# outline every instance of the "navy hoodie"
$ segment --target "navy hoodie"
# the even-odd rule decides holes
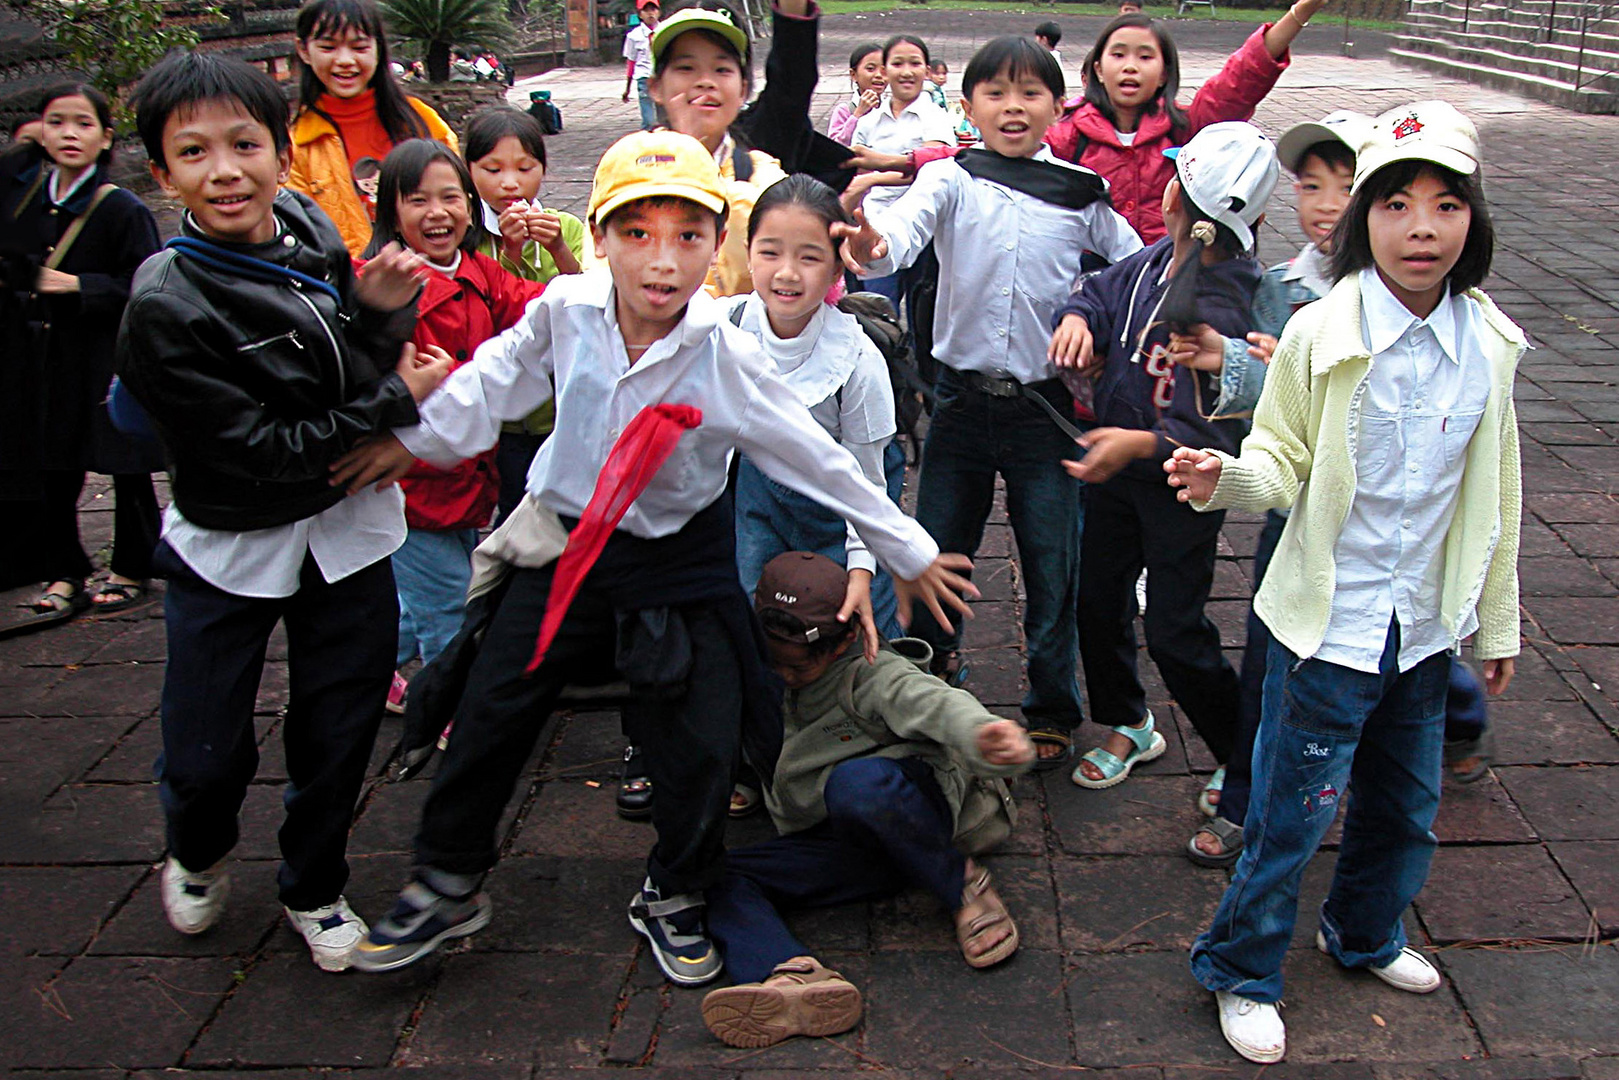
[[[1091,277],[1052,318],[1054,329],[1070,313],[1084,317],[1092,333],[1096,352],[1106,359],[1096,385],[1094,408],[1098,425],[1156,432],[1157,450],[1153,457],[1130,462],[1121,474],[1163,484],[1162,464],[1177,446],[1218,449],[1235,454],[1250,425],[1242,419],[1207,420],[1219,395],[1219,376],[1176,365],[1166,355],[1169,331],[1162,323],[1151,328],[1142,342],[1142,333],[1169,284],[1161,279],[1173,256],[1173,240],[1167,237]],[[1196,301],[1199,318],[1224,336],[1241,340],[1253,329],[1250,308],[1264,269],[1251,257],[1235,257],[1200,269]]]

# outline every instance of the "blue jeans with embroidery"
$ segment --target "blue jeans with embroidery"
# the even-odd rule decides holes
[[[735,497],[736,511],[737,561],[742,588],[751,599],[766,563],[787,551],[809,551],[824,555],[840,565],[846,565],[846,521],[805,495],[770,480],[744,456],[738,466]],[[885,639],[903,634],[897,622],[897,603],[890,574],[879,568],[870,586],[875,626]],[[884,461],[888,492],[898,505],[897,487],[903,488],[904,450],[892,441],[885,453]]]
[[[1346,967],[1382,966],[1392,962],[1407,942],[1400,917],[1425,884],[1436,842],[1431,830],[1439,803],[1445,704],[1451,661],[1445,651],[1433,654],[1402,674],[1397,667],[1399,627],[1391,625],[1376,675],[1315,659],[1300,660],[1278,641],[1272,644],[1266,674],[1261,725],[1255,745],[1251,798],[1245,826],[1245,847],[1208,930],[1195,941],[1190,955],[1193,974],[1209,990],[1227,990],[1258,1001],[1277,1002],[1283,995],[1282,967],[1296,920],[1300,879],[1336,816],[1341,792],[1352,789],[1335,876],[1320,913],[1320,926],[1332,955]]]

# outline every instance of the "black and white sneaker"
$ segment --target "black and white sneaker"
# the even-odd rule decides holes
[[[173,855],[168,855],[161,871],[160,890],[163,909],[170,925],[182,934],[197,935],[209,929],[219,920],[230,891],[230,876],[223,870],[224,860],[203,872],[192,872],[183,867]]]
[[[340,895],[334,903],[306,911],[296,911],[290,908],[284,909],[292,927],[306,940],[315,963],[322,971],[339,972],[346,970],[351,964],[353,948],[369,933],[366,924],[351,908],[346,898]]]
[[[719,953],[708,936],[703,916],[703,901],[698,894],[682,894],[663,899],[649,877],[629,905],[629,920],[632,927],[647,939],[659,966],[669,980],[680,985],[695,986],[709,982],[721,973],[722,963]]]
[[[484,893],[478,892],[463,898],[445,897],[420,880],[413,880],[401,893],[394,907],[349,954],[350,965],[360,971],[383,972],[398,969],[424,958],[444,942],[476,933],[489,923],[493,906]]]

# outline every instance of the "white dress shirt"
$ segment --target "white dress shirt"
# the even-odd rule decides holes
[[[320,514],[285,525],[240,532],[203,528],[187,520],[173,502],[164,513],[162,536],[183,562],[208,584],[233,595],[254,598],[285,598],[297,592],[306,555],[313,556],[325,582],[336,582],[393,554],[405,541],[404,495],[396,484],[379,492],[372,486],[346,498]]]
[[[1373,360],[1359,397],[1358,432],[1351,435],[1357,482],[1349,513],[1335,545],[1336,584],[1319,659],[1364,672],[1377,673],[1391,620],[1400,626],[1399,670],[1403,672],[1478,628],[1475,613],[1453,636],[1440,619],[1446,537],[1454,514],[1467,446],[1482,416],[1490,391],[1491,375],[1481,347],[1476,304],[1446,292],[1428,319],[1419,319],[1388,290],[1374,267],[1359,272],[1363,331]]]
[[[741,308],[740,327],[758,337],[790,390],[824,430],[853,454],[864,476],[878,487],[885,487],[884,452],[896,431],[894,395],[885,359],[854,317],[822,303],[803,330],[794,338],[782,339],[773,332],[762,299],[755,293],[720,300],[730,321]],[[876,571],[875,561],[851,525],[846,546],[846,567]]]
[[[1079,278],[1082,252],[1089,248],[1115,262],[1143,248],[1141,239],[1124,218],[1101,200],[1075,212],[966,172],[954,159],[926,163],[905,195],[890,208],[870,218],[872,226],[886,238],[889,254],[867,266],[867,276],[882,276],[913,263],[931,239],[941,265],[934,325],[934,355],[952,368],[1031,384],[1057,376],[1047,358],[1052,316],[1068,299]],[[1056,160],[1043,145],[1033,159],[1088,173],[1083,167]]]
[[[956,145],[955,125],[947,112],[939,107],[925,92],[904,108],[897,117],[892,113],[890,96],[885,91],[880,106],[858,119],[851,145],[867,147],[887,154],[905,154],[931,141]],[[863,207],[868,217],[897,200],[909,187],[903,186],[875,186],[864,196]]]
[[[626,33],[623,43],[622,56],[634,64],[632,78],[636,80],[650,77],[653,72],[653,59],[651,53],[650,40],[653,32],[645,23],[641,23]]]
[[[900,578],[916,579],[939,554],[935,541],[862,474],[858,462],[823,429],[785,383],[754,336],[728,323],[721,303],[700,291],[691,298],[682,321],[631,364],[618,323],[612,276],[604,269],[555,279],[515,326],[487,341],[420,407],[421,424],[395,432],[415,456],[445,467],[494,446],[502,422],[526,416],[556,391],[556,426],[530,466],[526,489],[557,514],[578,517],[588,504],[609,451],[626,426],[647,406],[663,403],[692,405],[702,411],[701,426],[682,435],[673,453],[617,526],[642,539],[672,535],[723,493],[732,452],[739,448],[770,479],[806,494],[852,523],[879,560]]]

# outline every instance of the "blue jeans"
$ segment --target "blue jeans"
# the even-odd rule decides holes
[[[1083,720],[1076,675],[1078,648],[1076,617],[1083,486],[1062,468],[1062,459],[1076,459],[1078,448],[1037,405],[1021,397],[999,398],[971,388],[956,370],[942,366],[936,386],[936,403],[923,451],[916,517],[945,552],[976,554],[992,504],[996,474],[1005,478],[1008,514],[1019,551],[1027,600],[1024,617],[1029,688],[1021,707],[1028,726],[1070,731]],[[911,633],[928,641],[937,654],[959,649],[960,631],[946,635],[924,608],[913,612]],[[1059,408],[1068,408],[1068,401],[1054,400]]]
[[[895,759],[864,757],[838,763],[828,774],[824,791],[827,820],[804,831],[726,852],[723,881],[707,891],[707,924],[724,957],[726,968],[737,983],[763,982],[778,963],[813,952],[797,940],[782,920],[781,910],[823,907],[885,897],[916,886],[928,890],[954,912],[960,907],[965,880],[965,858],[952,846],[953,818],[929,766],[918,758]]]
[[[657,125],[656,105],[651,96],[648,89],[648,78],[644,77],[635,80],[640,114],[641,123],[643,130],[653,130]]]
[[[739,462],[735,496],[738,569],[742,587],[751,599],[766,563],[787,551],[809,551],[824,555],[840,565],[846,565],[847,526],[843,519],[805,495],[770,480],[744,456]],[[890,573],[880,569],[872,580],[871,597],[876,628],[884,638],[899,637],[902,632],[897,622],[897,602]],[[895,499],[895,481],[903,486],[904,450],[893,441],[885,452],[885,471],[889,495]]]
[[[479,540],[477,529],[430,530],[409,528],[405,542],[392,558],[399,603],[399,626],[396,656],[399,666],[419,655],[424,665],[431,662],[447,646],[461,626],[471,572],[470,557]]]
[[[1265,681],[1262,720],[1255,747],[1245,847],[1209,928],[1193,943],[1191,969],[1203,986],[1268,1003],[1282,999],[1282,968],[1296,919],[1300,879],[1335,818],[1341,793],[1353,787],[1334,879],[1319,916],[1330,954],[1348,968],[1391,964],[1407,941],[1400,917],[1425,884],[1436,842],[1431,829],[1439,804],[1445,700],[1451,659],[1437,652],[1402,674],[1397,670],[1398,627],[1391,624],[1378,674],[1369,674],[1315,659],[1300,660],[1277,641],[1272,644]]]

